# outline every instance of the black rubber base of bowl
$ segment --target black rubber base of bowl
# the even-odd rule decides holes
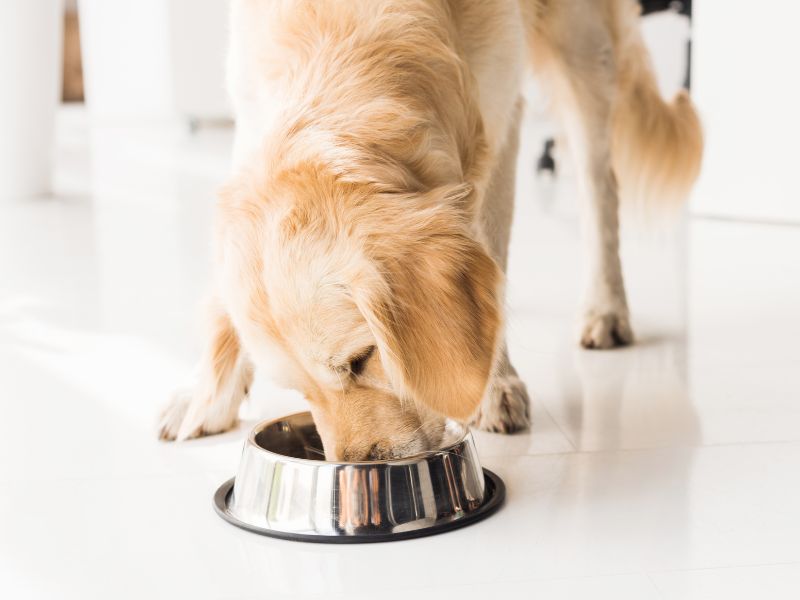
[[[318,543],[341,544],[382,542],[404,540],[434,535],[461,528],[477,522],[495,513],[503,504],[505,497],[505,485],[498,475],[484,468],[485,486],[484,502],[479,508],[461,518],[417,530],[392,533],[384,533],[341,535],[324,535],[291,533],[272,530],[255,526],[242,522],[231,515],[228,509],[228,503],[234,484],[234,477],[227,481],[220,486],[214,495],[213,504],[218,515],[231,524],[253,533],[286,540]]]

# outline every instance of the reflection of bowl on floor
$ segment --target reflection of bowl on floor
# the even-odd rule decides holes
[[[270,536],[305,541],[344,543],[394,540],[433,534],[463,526],[492,514],[504,500],[504,484],[495,474],[481,469],[471,435],[467,430],[458,431],[457,439],[442,449],[402,459],[351,463],[325,462],[321,442],[310,413],[303,412],[258,425],[247,438],[236,478],[225,482],[218,490],[214,499],[216,510],[224,519],[244,529]]]

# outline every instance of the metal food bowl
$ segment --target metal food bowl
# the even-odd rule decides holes
[[[450,432],[453,441],[441,449],[401,459],[364,462],[331,462],[323,460],[322,444],[310,412],[303,412],[260,424],[251,432],[245,444],[237,476],[223,484],[214,495],[214,506],[219,515],[231,524],[256,533],[291,540],[332,543],[376,542],[405,539],[435,534],[471,524],[494,513],[503,502],[505,491],[504,483],[492,472],[481,469],[471,434],[459,426]]]

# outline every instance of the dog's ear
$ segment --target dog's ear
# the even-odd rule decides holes
[[[384,243],[384,255],[376,261],[379,284],[371,286],[365,294],[354,295],[375,336],[383,365],[396,393],[425,404],[440,414],[463,421],[472,415],[485,393],[494,365],[501,325],[500,289],[503,274],[481,245],[469,237],[465,227],[446,211],[426,209],[410,217],[415,221],[404,224],[404,232],[392,243]]]

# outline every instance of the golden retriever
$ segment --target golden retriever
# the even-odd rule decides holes
[[[587,348],[608,348],[633,341],[618,252],[618,198],[683,198],[698,172],[702,150],[700,124],[685,92],[669,103],[660,98],[638,27],[638,8],[634,0],[233,0],[228,82],[237,117],[233,175],[220,196],[217,225],[216,286],[206,350],[194,388],[176,395],[161,416],[160,436],[180,440],[233,428],[256,367],[307,396],[328,459],[354,461],[405,456],[439,446],[447,417],[493,431],[511,432],[528,426],[528,394],[509,361],[503,337],[503,283],[513,202],[522,74],[529,63],[551,93],[578,166],[591,277],[579,341]]]

